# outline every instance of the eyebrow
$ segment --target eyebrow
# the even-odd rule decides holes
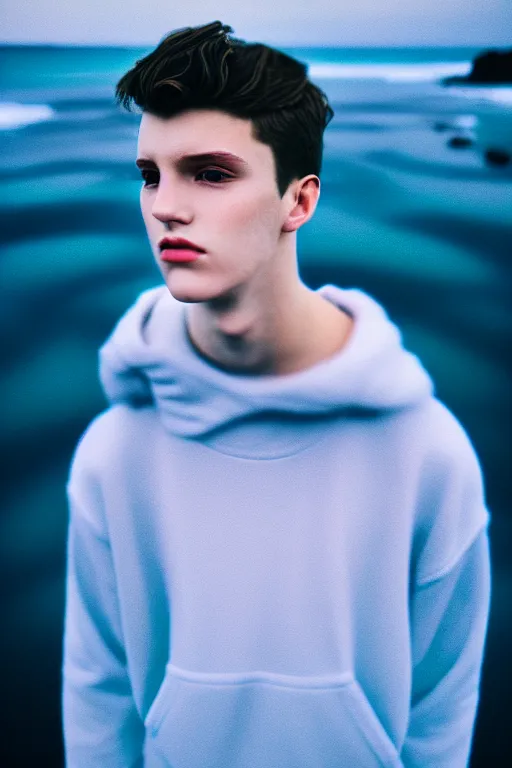
[[[229,152],[223,151],[214,151],[210,152],[195,154],[186,154],[179,157],[177,161],[179,167],[187,164],[207,161],[207,162],[219,160],[221,161],[226,160],[230,161],[243,167],[249,168],[248,163],[242,158]],[[136,159],[136,167],[148,166],[157,167],[153,160],[141,157]]]

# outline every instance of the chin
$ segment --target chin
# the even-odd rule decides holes
[[[199,280],[196,285],[192,284],[197,281],[194,281],[193,276],[172,274],[166,273],[164,276],[165,283],[172,296],[178,301],[185,303],[199,303],[206,302],[219,297],[220,292],[215,290],[212,285],[210,288]]]

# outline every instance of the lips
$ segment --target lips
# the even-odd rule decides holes
[[[204,253],[205,251],[199,246],[183,238],[175,238],[165,237],[160,240],[159,245],[160,251],[177,249],[182,250],[190,250],[194,251],[198,253]]]
[[[193,251],[197,253],[202,253],[198,248],[187,245],[170,245],[164,243],[160,248],[161,251],[165,251],[182,250]]]
[[[200,258],[201,254],[199,251],[191,249],[185,249],[172,248],[168,249],[163,249],[160,257],[162,261],[177,262],[189,262],[194,261]]]

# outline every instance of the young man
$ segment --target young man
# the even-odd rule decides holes
[[[227,39],[230,28],[216,23],[171,34],[118,83],[118,97],[142,106],[137,163],[142,172],[141,211],[164,284],[143,292],[119,322],[100,352],[100,376],[110,406],[88,425],[75,450],[67,487],[70,509],[63,673],[63,717],[67,765],[74,768],[146,766],[150,768],[373,768],[389,766],[461,768],[467,765],[476,713],[490,597],[489,519],[478,460],[464,428],[433,393],[432,382],[416,357],[403,348],[399,331],[376,301],[363,291],[327,285],[315,292],[299,281],[295,233],[313,216],[319,197],[322,136],[330,110],[322,93],[307,80],[304,65],[268,48]],[[178,237],[192,242],[192,252],[168,249]]]

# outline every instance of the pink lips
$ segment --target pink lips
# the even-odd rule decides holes
[[[177,248],[167,248],[162,250],[160,258],[164,261],[171,262],[176,262],[183,263],[195,261],[201,256],[201,253],[196,250],[181,248]]]

